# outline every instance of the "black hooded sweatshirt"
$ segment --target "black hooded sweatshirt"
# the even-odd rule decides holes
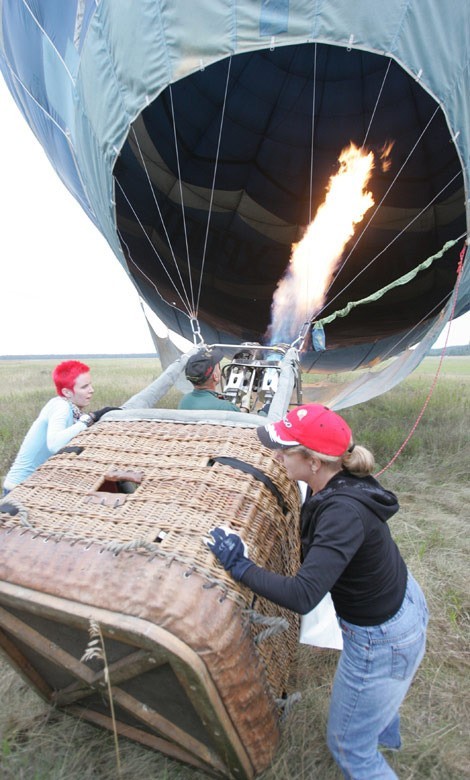
[[[287,577],[268,571],[253,564],[242,576],[241,581],[257,594],[300,614],[310,612],[330,590],[337,615],[354,624],[364,626],[381,624],[393,616],[401,606],[406,588],[407,569],[386,523],[399,507],[396,496],[383,488],[373,477],[358,478],[341,471],[333,477],[323,489],[306,500],[301,511],[302,562],[296,576]]]

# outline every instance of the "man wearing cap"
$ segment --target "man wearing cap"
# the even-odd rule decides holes
[[[302,560],[296,575],[288,577],[257,565],[249,558],[244,541],[235,530],[218,527],[211,530],[208,545],[223,566],[235,580],[241,582],[255,593],[297,613],[308,614],[330,590],[343,637],[343,646],[332,689],[327,734],[328,747],[347,780],[396,780],[397,776],[385,759],[381,749],[399,749],[401,745],[399,708],[424,654],[428,614],[424,594],[408,569],[389,530],[388,521],[399,509],[397,498],[372,476],[375,465],[373,455],[367,448],[354,443],[350,427],[340,415],[319,404],[306,404],[293,409],[281,420],[256,429],[261,443],[275,452],[290,479],[306,482],[312,492],[303,505],[301,513],[301,536]]]
[[[211,349],[203,348],[189,358],[186,364],[185,371],[186,377],[194,386],[193,391],[183,396],[179,404],[179,409],[204,410],[222,410],[239,412],[249,410],[244,408],[240,408],[217,393],[216,389],[221,379],[221,373],[220,362],[223,356],[222,350],[215,348]]]

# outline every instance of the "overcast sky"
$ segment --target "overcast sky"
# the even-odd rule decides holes
[[[153,352],[154,348],[136,290],[106,242],[61,182],[16,106],[0,74],[0,238],[1,256],[0,355],[111,353],[136,353]],[[467,344],[470,339],[470,313],[451,324],[449,344]],[[441,346],[445,337],[443,333],[437,344]]]
[[[38,142],[17,108],[0,74],[0,165],[1,261],[0,354],[85,353],[134,353],[153,352],[154,348],[137,292],[107,243],[59,179]]]

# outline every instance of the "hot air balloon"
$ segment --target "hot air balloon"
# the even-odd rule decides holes
[[[287,366],[293,349],[304,371],[331,373],[385,365],[333,389],[321,388],[316,398],[339,408],[364,401],[396,384],[419,364],[448,319],[470,309],[470,274],[467,249],[470,159],[470,10],[467,0],[317,2],[301,0],[116,3],[111,1],[0,0],[0,69],[17,104],[60,177],[109,244],[148,307],[172,331],[196,343],[233,345],[240,371],[265,348],[279,349]],[[261,656],[248,641],[246,594],[212,570],[194,546],[194,529],[222,497],[237,510],[240,458],[229,418],[158,415],[159,439],[156,445],[141,418],[138,399],[130,399],[126,421],[119,412],[82,436],[76,447],[47,463],[15,491],[2,528],[0,618],[10,656],[44,697],[99,724],[112,727],[100,697],[103,674],[86,669],[71,647],[83,640],[90,611],[98,618],[110,644],[120,732],[195,765],[230,777],[252,777],[268,764],[278,738],[273,690],[282,696],[295,628],[293,621],[259,604],[258,617],[289,635]],[[368,207],[343,240],[320,290],[311,278],[299,279],[307,294],[303,302],[290,305],[273,337],[273,301],[293,267],[293,245],[300,245],[332,189],[344,149],[353,147],[372,162],[367,178]],[[286,574],[279,537],[298,499],[285,487],[275,464],[246,453],[252,479],[262,494],[242,517],[247,535],[265,532],[266,501],[278,523],[258,548]],[[174,463],[186,453],[196,465],[176,510],[164,486],[175,482]],[[336,204],[324,235],[336,239],[346,205]],[[243,650],[250,672],[237,691],[236,667]],[[172,533],[190,504],[189,528]],[[315,241],[309,266],[316,268],[321,246]],[[122,578],[132,569],[132,592],[122,588]],[[89,541],[83,543],[82,518],[90,519]],[[238,415],[239,424],[254,427],[253,416]],[[163,689],[166,708],[148,692]],[[177,601],[196,582],[198,595]],[[131,482],[134,491],[126,495],[117,485]],[[245,706],[254,690],[258,709]],[[198,449],[197,442],[206,425],[211,429]],[[271,405],[271,414],[282,412],[283,401]],[[91,575],[78,586],[78,569]],[[201,498],[201,484],[216,490]],[[275,665],[269,681],[263,669]],[[65,640],[56,626],[66,623]],[[321,304],[309,303],[320,291]]]
[[[337,407],[355,403],[391,387],[417,365],[451,314],[458,316],[469,308],[469,271],[464,266],[456,299],[451,301],[467,230],[469,142],[468,69],[465,58],[469,19],[467,3],[455,0],[449,13],[436,1],[425,5],[392,3],[380,14],[373,2],[362,2],[359,11],[339,4],[320,10],[313,2],[210,3],[189,14],[185,2],[133,10],[90,1],[67,5],[2,3],[3,20],[0,67],[13,96],[61,178],[108,241],[145,302],[172,331],[194,340],[195,330],[206,343],[267,343],[274,293],[289,264],[291,245],[299,241],[322,201],[342,149],[351,142],[374,153],[376,161],[369,186],[375,203],[346,243],[320,310],[295,312],[304,328],[301,359],[303,370],[332,372],[372,366],[400,354],[400,365],[379,378],[371,375],[356,391],[334,401]],[[311,327],[316,322],[326,335],[326,349],[314,350]],[[379,162],[387,143],[392,147],[387,168]]]

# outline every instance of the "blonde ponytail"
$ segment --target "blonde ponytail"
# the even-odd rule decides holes
[[[375,466],[375,459],[373,455],[366,447],[359,445],[352,445],[341,458],[341,463],[344,469],[354,476],[359,477],[366,477],[373,473]]]
[[[356,445],[351,442],[350,446],[346,452],[341,456],[332,456],[324,454],[308,448],[302,445],[298,445],[287,448],[290,453],[299,453],[306,457],[316,457],[322,462],[331,466],[332,470],[342,468],[352,475],[361,478],[367,477],[372,474],[375,468],[375,459],[373,454],[365,447],[360,445]]]

